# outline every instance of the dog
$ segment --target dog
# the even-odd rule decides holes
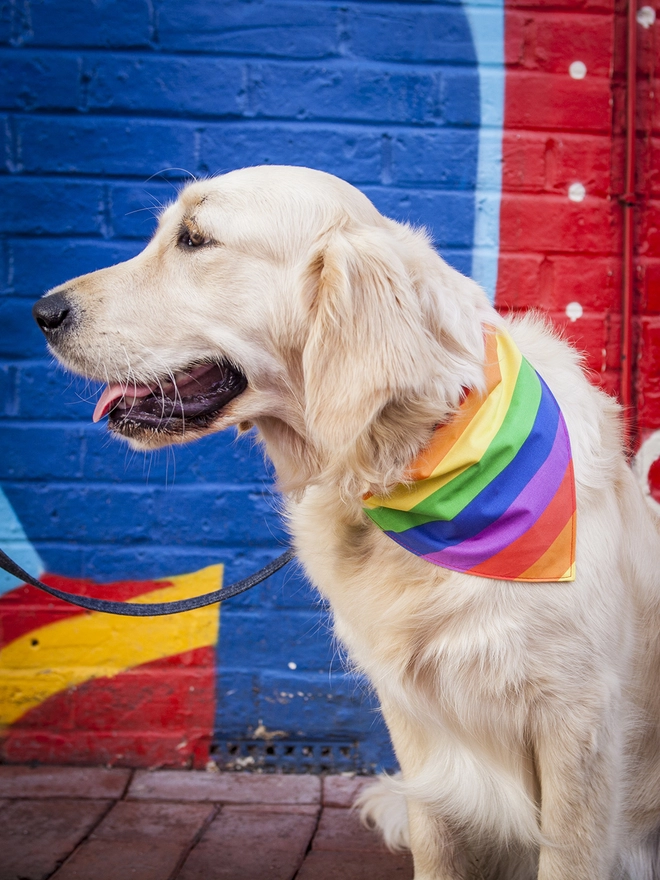
[[[78,278],[51,291],[35,305],[34,314],[55,356],[70,370],[106,384],[93,416],[137,449],[153,449],[235,426],[241,431],[255,429],[276,471],[296,552],[311,580],[331,606],[336,636],[377,692],[402,772],[376,782],[360,799],[364,820],[380,828],[389,846],[411,848],[417,880],[528,880],[649,880],[660,877],[660,530],[624,459],[619,407],[585,378],[579,355],[537,315],[505,319],[497,314],[478,285],[449,266],[431,247],[426,233],[385,218],[359,190],[328,174],[303,168],[263,166],[190,183],[160,216],[157,231],[142,253],[129,261]],[[489,343],[504,338],[554,405],[569,437],[575,508],[575,577],[512,579],[445,567],[408,548],[373,520],[373,506],[411,489],[411,464],[464,417],[466,402],[485,399]]]

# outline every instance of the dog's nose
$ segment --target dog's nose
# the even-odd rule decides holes
[[[41,299],[33,306],[32,313],[38,325],[44,334],[49,338],[56,331],[60,331],[66,328],[72,321],[74,313],[71,303],[63,293],[57,292],[46,296]]]

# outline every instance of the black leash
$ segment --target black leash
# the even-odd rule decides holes
[[[49,586],[32,577],[0,549],[0,568],[22,581],[38,588],[57,598],[91,611],[98,611],[118,615],[139,617],[162,616],[196,609],[224,601],[248,590],[265,580],[293,559],[295,554],[293,550],[289,549],[255,573],[224,588],[192,598],[161,603],[134,603],[105,600],[71,594]]]

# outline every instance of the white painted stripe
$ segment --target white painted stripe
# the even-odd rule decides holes
[[[478,66],[480,93],[480,125],[477,179],[475,198],[475,219],[472,276],[486,291],[493,303],[497,284],[502,166],[502,135],[504,115],[504,93],[505,81],[504,58],[504,0],[463,0],[463,6],[471,29]]]
[[[44,566],[38,554],[30,542],[16,514],[4,493],[0,487],[0,547],[24,569],[33,576],[38,577],[44,572]],[[8,573],[0,570],[0,595],[14,589],[19,585],[19,581]]]

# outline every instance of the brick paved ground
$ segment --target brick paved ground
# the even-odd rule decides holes
[[[0,880],[243,880],[408,880],[413,874],[409,855],[395,856],[385,851],[376,835],[362,828],[349,807],[365,779],[336,776],[331,777],[258,775],[178,771],[132,771],[125,769],[0,766]]]

